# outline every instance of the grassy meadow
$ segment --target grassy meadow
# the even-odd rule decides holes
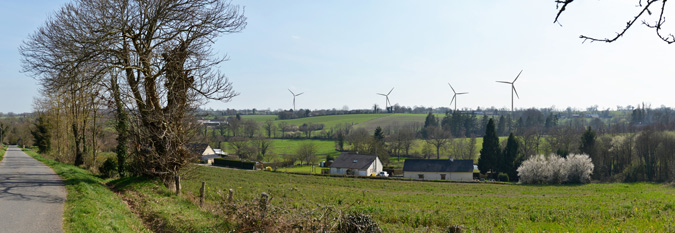
[[[400,180],[348,178],[287,174],[278,172],[248,171],[199,166],[195,166],[186,174],[183,184],[186,195],[197,195],[202,181],[207,183],[207,202],[216,203],[223,201],[222,193],[229,189],[234,189],[236,202],[250,202],[266,191],[272,198],[271,205],[294,212],[308,213],[324,210],[318,207],[331,207],[338,211],[356,211],[370,215],[378,222],[385,232],[441,232],[453,225],[463,225],[468,232],[540,232],[544,231],[561,232],[571,231],[578,232],[675,232],[675,188],[671,185],[644,183],[623,183],[576,185],[524,185],[493,183],[424,182]]]

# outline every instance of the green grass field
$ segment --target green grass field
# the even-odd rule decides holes
[[[270,160],[277,159],[282,159],[282,155],[287,154],[296,154],[296,150],[304,143],[309,142],[313,143],[317,149],[317,161],[325,160],[326,155],[336,156],[340,154],[340,152],[335,150],[335,142],[330,140],[299,139],[272,139],[272,146],[271,150],[269,154],[271,158]],[[223,142],[223,147],[226,151],[230,152],[234,151],[227,142]]]
[[[239,202],[252,201],[264,191],[273,197],[271,205],[294,212],[306,212],[317,211],[317,206],[332,207],[342,211],[352,210],[371,215],[386,232],[442,232],[450,225],[463,225],[468,232],[638,232],[675,232],[675,188],[671,185],[644,183],[626,184],[622,183],[577,185],[526,185],[479,183],[421,182],[397,180],[346,178],[287,174],[278,172],[248,171],[200,166],[192,170],[183,183],[185,192],[197,194],[202,181],[206,181],[210,193],[206,194],[208,202],[217,203],[223,198],[215,192],[230,189],[235,189],[235,200]]]
[[[337,115],[321,116],[304,118],[285,120],[279,120],[274,123],[278,123],[282,121],[295,125],[299,126],[305,123],[324,124],[324,128],[328,129],[334,127],[339,124],[348,125],[354,125],[374,119],[388,116],[390,114],[350,114],[346,115]]]
[[[276,120],[278,116],[274,115],[241,115],[241,118],[242,120],[251,119],[255,120],[257,122],[261,122],[261,123],[271,119],[272,120]]]
[[[23,149],[25,153],[49,166],[63,179],[67,193],[63,216],[63,228],[65,232],[149,232],[135,214],[129,210],[122,199],[103,184],[103,180],[93,175],[88,171],[81,168],[47,159],[39,155],[33,150]]]
[[[426,118],[426,114],[383,114],[384,116],[376,118],[366,121],[362,122],[354,127],[360,128],[364,128],[369,131],[374,131],[378,126],[384,129],[388,127],[397,127],[404,126],[411,123],[415,123],[423,125]],[[440,117],[442,118],[442,114]]]

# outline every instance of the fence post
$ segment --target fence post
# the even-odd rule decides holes
[[[233,199],[234,191],[233,189],[229,189],[228,199],[228,203],[231,204],[233,203]]]
[[[177,175],[173,178],[175,178],[175,185],[176,191],[176,195],[180,195],[181,191],[180,175]]]
[[[270,196],[266,193],[264,191],[261,195],[261,197],[259,205],[261,213],[261,222],[264,220],[266,212],[267,205],[269,197]]]
[[[202,181],[202,185],[200,191],[200,207],[203,207],[204,200],[205,194],[205,183],[206,182]]]

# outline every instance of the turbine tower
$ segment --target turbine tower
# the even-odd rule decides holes
[[[394,88],[392,86],[392,88],[387,94],[377,93],[379,95],[385,96],[386,100],[385,105],[385,107],[389,113],[389,110],[390,102],[388,96],[390,95]]]
[[[289,89],[288,88],[289,92],[293,95],[293,109],[294,113],[296,110],[295,101],[297,96],[301,95],[305,92],[296,94]]]
[[[457,95],[469,94],[467,93],[469,92],[465,92],[457,93],[450,83],[448,83],[448,84],[452,90],[454,94],[452,99],[450,103],[451,108],[454,101],[455,105],[454,111],[457,111],[457,98],[456,100]]]
[[[520,98],[519,97],[517,91],[514,84],[519,77],[523,70],[521,70],[517,76],[512,82],[502,81],[495,81],[497,82],[506,84],[510,84],[511,85],[512,93],[512,107],[511,112],[513,112],[514,108],[514,102],[513,95],[515,92],[516,97]]]

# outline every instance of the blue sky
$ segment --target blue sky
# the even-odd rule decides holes
[[[540,107],[579,108],[598,105],[602,108],[614,108],[644,102],[653,106],[675,106],[673,92],[675,72],[673,46],[661,42],[651,29],[638,26],[614,44],[581,42],[580,34],[602,37],[613,36],[638,10],[633,1],[575,1],[561,17],[562,27],[552,22],[557,12],[554,1],[269,1],[248,1],[234,0],[233,4],[245,5],[248,25],[244,32],[222,36],[213,47],[215,51],[231,58],[218,69],[230,78],[240,95],[228,103],[210,102],[204,108],[223,109],[292,109],[292,96],[287,89],[305,93],[297,98],[297,108],[322,109],[352,109],[371,108],[373,104],[384,105],[384,97],[377,95],[395,88],[390,96],[391,104],[432,107],[448,106],[453,94],[446,83],[451,82],[456,90],[471,93],[459,97],[458,108],[494,107],[510,108],[510,87],[494,81],[512,81],[520,70],[524,70],[516,85],[520,98],[515,101],[516,108]],[[0,2],[0,65],[0,112],[19,112],[32,111],[32,99],[39,94],[39,86],[27,74],[21,73],[17,48],[25,38],[37,28],[64,1]]]

